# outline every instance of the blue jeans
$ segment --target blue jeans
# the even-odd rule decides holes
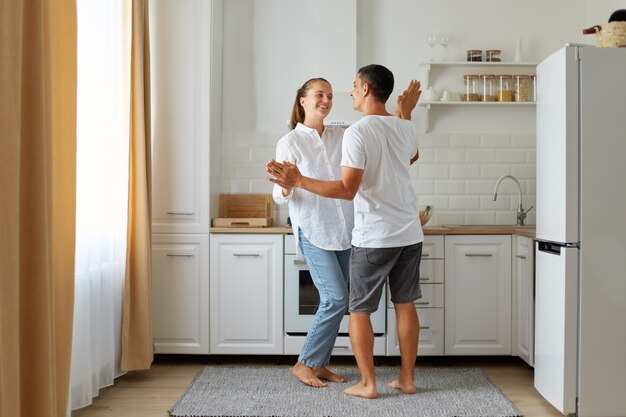
[[[298,229],[300,247],[308,266],[313,282],[319,293],[320,302],[311,326],[308,332],[299,358],[299,362],[312,368],[317,368],[328,365],[341,322],[347,310],[349,297],[347,286],[349,278],[349,261],[351,249],[336,251],[320,249],[309,242],[300,229]]]

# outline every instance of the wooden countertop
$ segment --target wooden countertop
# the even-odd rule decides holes
[[[445,225],[443,226],[425,226],[423,229],[425,235],[485,235],[501,234],[520,235],[535,238],[535,225],[522,226],[508,225]],[[284,226],[274,226],[272,227],[210,227],[210,233],[252,234],[292,234],[292,228]]]

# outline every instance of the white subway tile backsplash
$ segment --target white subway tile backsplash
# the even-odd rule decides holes
[[[253,163],[260,163],[264,164],[268,161],[275,158],[276,154],[275,153],[275,147],[255,147],[249,149],[249,161]]]
[[[238,164],[236,168],[235,178],[243,178],[256,179],[265,178],[265,164]]]
[[[495,187],[495,182],[500,176],[510,174],[511,169],[511,165],[505,164],[493,165],[483,164],[481,167],[481,178],[486,179],[493,179]]]
[[[503,149],[496,151],[496,162],[500,164],[506,163],[513,164],[522,164],[527,162],[527,151],[522,149]]]
[[[465,181],[459,180],[436,180],[438,181],[433,181],[435,190],[435,194],[439,195],[444,194],[452,195],[457,194],[465,194]]]
[[[418,178],[425,179],[437,179],[448,178],[449,167],[445,164],[440,165],[432,164],[419,164],[418,167]]]
[[[481,225],[490,224],[496,224],[495,219],[496,221],[496,214],[492,211],[482,210],[480,211],[466,211],[464,224],[477,224]]]
[[[267,180],[251,180],[250,183],[250,192],[253,194],[272,194],[273,187],[273,183]]]
[[[477,148],[481,147],[481,141],[480,134],[450,134],[450,146],[456,148]]]
[[[418,141],[418,147],[420,150],[424,148],[434,148],[438,149],[442,148],[446,148],[450,146],[450,136],[446,134],[435,134],[429,133],[431,134],[426,134],[421,136]]]
[[[481,147],[486,148],[507,148],[511,147],[511,137],[509,134],[499,133],[483,133],[481,136]]]
[[[457,133],[453,134],[429,133],[420,135],[419,142],[420,158],[410,169],[409,173],[420,207],[430,204],[434,207],[433,215],[428,225],[457,224],[515,224],[515,208],[518,203],[517,188],[511,180],[505,180],[500,187],[497,201],[492,201],[493,189],[499,176],[513,174],[521,183],[523,195],[523,205],[526,210],[535,202],[536,178],[535,136],[526,134],[496,133]],[[285,132],[274,133],[262,132],[234,133],[222,132],[222,164],[221,193],[257,193],[270,194],[273,186],[266,178],[264,166],[266,161],[274,157],[276,142]],[[276,206],[274,224],[285,224],[288,213],[287,206]],[[534,224],[534,209],[528,215],[526,224]]]
[[[434,151],[435,158],[435,162],[439,164],[450,163],[461,163],[465,162],[465,150],[461,149],[438,149]]]
[[[222,186],[221,193],[230,194],[244,194],[251,193],[250,182],[249,180],[222,180]]]
[[[535,164],[527,164],[525,165],[511,165],[511,174],[519,179],[536,179],[536,168]]]
[[[496,201],[493,201],[492,196],[493,195],[483,196],[480,197],[480,208],[483,210],[509,210],[513,207],[511,197],[507,195],[502,195],[498,190],[498,196]],[[514,200],[517,201],[517,194]]]
[[[496,212],[496,224],[512,225],[516,224],[517,220],[517,216],[515,211],[514,210],[511,210],[507,211],[502,211]],[[534,221],[532,222],[527,221],[526,224],[534,224]]]
[[[451,196],[449,199],[449,210],[476,210],[480,209],[480,196]]]
[[[444,195],[436,195],[434,194],[430,195],[426,194],[422,195],[418,194],[418,205],[423,206],[430,205],[435,207],[436,211],[444,210],[448,210],[449,206],[449,197]]]
[[[444,225],[465,224],[465,211],[434,211],[435,214],[429,225]]]
[[[480,195],[491,194],[495,185],[495,182],[491,180],[469,180],[464,183],[466,183],[465,190],[466,194],[471,195]]]
[[[491,164],[496,162],[495,154],[496,156],[495,150],[489,149],[478,148],[476,149],[468,149],[466,152],[466,163],[477,164],[475,163],[487,164]]]
[[[534,149],[536,146],[536,139],[535,135],[517,134],[513,134],[511,137],[511,148],[532,148],[534,154]]]
[[[416,194],[418,195],[427,194],[433,194],[435,193],[434,184],[435,186],[435,181],[431,180],[412,180],[412,185]]]
[[[431,163],[435,162],[435,149],[429,148],[419,148],[419,159],[415,162],[413,166],[416,166],[417,164],[424,163]]]
[[[481,174],[481,167],[479,164],[469,165],[467,164],[463,165],[459,164],[450,165],[449,175],[451,179],[463,179],[467,180],[480,178]]]

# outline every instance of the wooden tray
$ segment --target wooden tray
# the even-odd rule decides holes
[[[273,222],[273,218],[214,218],[212,221],[212,226],[215,227],[267,227],[271,226]]]
[[[212,227],[268,227],[272,225],[273,219],[273,199],[271,195],[263,194],[222,194],[220,197],[219,218],[212,219]]]

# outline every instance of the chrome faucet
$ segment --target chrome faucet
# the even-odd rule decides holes
[[[528,210],[524,211],[522,204],[522,191],[521,186],[518,180],[514,176],[510,175],[502,175],[498,180],[494,188],[492,200],[496,202],[497,196],[497,191],[501,182],[505,179],[510,179],[514,181],[518,188],[519,204],[517,210],[517,220],[516,224],[519,226],[523,226],[527,213],[535,206],[531,206]]]

